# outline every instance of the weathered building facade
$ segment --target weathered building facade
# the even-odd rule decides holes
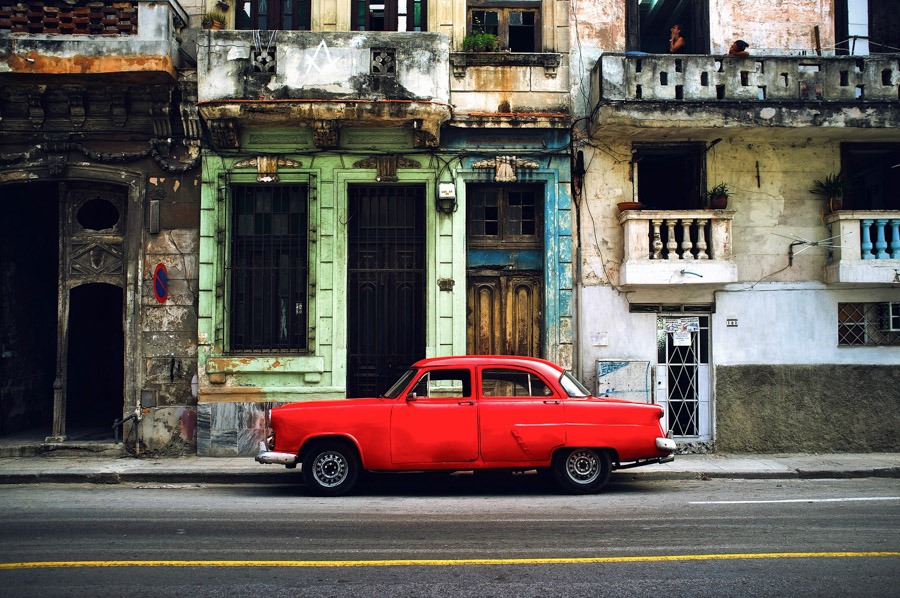
[[[545,357],[571,370],[597,391],[666,405],[668,421],[683,451],[897,450],[896,390],[900,366],[900,73],[897,17],[888,0],[648,0],[592,2],[451,0],[232,2],[60,2],[0,2],[0,316],[0,436],[37,427],[51,444],[122,434],[130,450],[224,456],[252,454],[263,435],[265,408],[283,401],[381,394],[405,366],[419,358],[447,354],[513,353]],[[840,174],[843,205],[811,193],[815,183]],[[671,28],[677,22],[687,36],[680,54],[668,53]],[[712,204],[712,189],[723,184],[731,192],[725,207]],[[750,43],[748,57],[725,55],[738,37]],[[224,9],[224,29],[205,29],[214,8]]]
[[[188,16],[176,2],[97,2],[82,4],[62,2],[4,2],[0,8],[0,248],[0,293],[2,358],[0,370],[0,435],[34,429],[50,445],[125,439],[129,451],[194,452],[195,417],[190,383],[196,368],[196,268],[199,234],[199,121],[193,108],[195,84],[178,51],[177,35],[187,26]]]
[[[574,144],[588,165],[580,198],[581,246],[579,368],[598,390],[666,404],[669,425],[683,450],[749,452],[898,450],[897,390],[900,379],[900,135],[900,74],[898,28],[883,28],[890,2],[815,1],[783,3],[730,0],[679,3],[664,1],[602,2],[580,8],[582,63],[592,64],[589,101],[581,108],[589,118]],[[842,206],[812,192],[817,182],[841,175]],[[682,53],[668,53],[669,30],[677,22],[687,31],[688,44]],[[750,43],[748,57],[725,55],[736,38]],[[713,188],[723,183],[730,191],[726,206],[713,204]]]
[[[407,4],[319,3],[279,30],[259,31],[262,15],[252,3],[232,21],[238,29],[202,31],[198,39],[198,108],[209,129],[211,145],[204,153],[200,254],[198,451],[202,455],[251,455],[264,435],[264,410],[273,403],[328,397],[380,395],[409,364],[423,357],[471,352],[532,354],[571,363],[572,258],[568,147],[569,107],[567,37],[556,34],[569,20],[553,1],[530,3],[513,11],[511,32],[507,11],[452,2]],[[462,52],[472,21],[499,23],[493,32],[509,53]]]

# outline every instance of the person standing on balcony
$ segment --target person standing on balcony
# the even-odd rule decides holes
[[[748,53],[747,48],[749,48],[749,44],[743,40],[738,39],[731,45],[728,51],[728,56],[745,57],[749,56],[749,51]]]
[[[671,29],[671,33],[669,43],[669,53],[680,53],[683,51],[686,41],[683,32],[681,24],[674,24]]]

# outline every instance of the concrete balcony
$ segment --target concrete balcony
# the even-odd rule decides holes
[[[453,126],[477,128],[484,126],[526,128],[568,128],[570,124],[571,98],[568,55],[556,53],[474,52],[458,52],[449,54],[452,76],[450,83],[451,101],[455,109]]]
[[[737,268],[733,254],[732,223],[734,212],[722,210],[628,210],[620,213],[618,220],[624,232],[624,258],[621,266],[619,285],[626,286],[700,284],[705,285],[737,282]]]
[[[189,16],[175,0],[161,2],[138,0],[123,2],[105,0],[83,3],[72,3],[52,1],[8,3],[0,9],[0,80],[13,74],[18,82],[41,83],[83,83],[89,76],[91,83],[122,82],[123,75],[143,83],[173,83],[177,78],[176,69],[180,66],[178,30],[186,25]]]
[[[312,128],[314,144],[319,147],[337,147],[340,129],[352,127],[405,127],[414,131],[415,144],[419,147],[438,146],[441,125],[451,118],[449,86],[449,39],[443,34],[414,32],[328,32],[272,31],[202,31],[198,38],[198,92],[200,113],[210,126],[214,145],[220,148],[238,148],[241,129],[247,126],[303,126]]]
[[[799,56],[762,56],[745,58],[699,55],[603,54],[592,72],[592,104],[599,108],[592,124],[595,129],[610,126],[696,130],[747,127],[808,127],[868,130],[900,127],[900,55],[821,57]]]
[[[826,221],[835,239],[830,264],[826,266],[825,274],[826,284],[855,283],[895,284],[900,282],[900,211],[839,211],[827,216]]]

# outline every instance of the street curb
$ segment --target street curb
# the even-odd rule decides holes
[[[265,472],[192,472],[139,471],[135,472],[60,472],[0,473],[0,485],[49,484],[83,484],[110,485],[132,483],[212,484],[248,484],[289,485],[302,483],[302,477],[297,471]],[[725,479],[746,479],[751,480],[776,479],[844,479],[867,478],[900,478],[900,467],[851,470],[792,470],[761,472],[695,471],[623,472],[613,472],[612,481],[620,482],[637,481],[679,481]]]

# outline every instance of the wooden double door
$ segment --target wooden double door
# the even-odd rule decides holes
[[[477,355],[500,355],[541,356],[542,302],[542,275],[538,272],[517,272],[513,274],[501,272],[470,270],[467,281],[467,353]]]

